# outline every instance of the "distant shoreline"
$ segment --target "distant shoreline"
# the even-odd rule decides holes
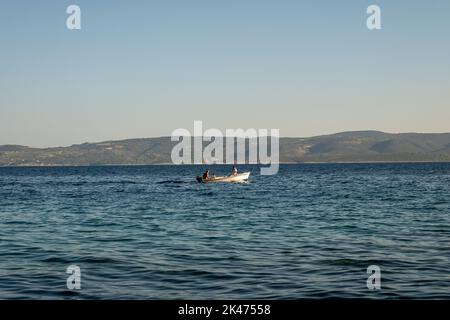
[[[14,165],[8,166],[0,165],[0,169],[3,168],[61,168],[96,167],[133,167],[156,166],[231,166],[234,164],[184,164],[162,163],[156,163],[152,164],[103,164],[81,165]],[[441,163],[443,164],[450,163],[450,161],[340,161],[342,162],[337,161],[335,162],[278,162],[279,165],[323,164],[391,164],[436,164]],[[250,165],[259,166],[266,166],[270,164],[253,164],[237,163],[236,166],[245,166]]]
[[[272,157],[272,146],[267,145],[267,157],[270,151],[271,156],[267,160],[282,164],[314,163],[431,163],[450,162],[450,133],[438,134],[422,134],[414,133],[392,134],[374,131],[353,131],[309,138],[280,138],[277,152]],[[172,153],[180,142],[172,141],[170,137],[161,138],[147,138],[74,145],[69,147],[38,149],[15,145],[8,145],[0,146],[0,166],[7,167],[31,167],[100,166],[173,165]],[[250,142],[246,141],[245,150],[235,149],[234,154],[243,164],[251,159],[265,159],[250,156]],[[206,141],[202,148],[209,147]],[[216,158],[224,161],[223,155]],[[224,150],[224,155],[229,153]]]

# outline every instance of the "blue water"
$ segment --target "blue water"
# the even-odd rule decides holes
[[[450,298],[450,164],[303,164],[281,166],[279,174],[272,176],[260,176],[257,166],[239,167],[253,171],[249,184],[199,184],[193,180],[203,167],[189,166],[151,166],[36,168],[0,168],[0,299],[210,299],[261,298],[274,299],[348,297],[375,298]],[[66,288],[66,268],[73,263],[81,268],[81,290],[71,291]],[[368,265],[378,265],[381,269],[381,290],[370,291],[366,285]],[[229,172],[230,167],[211,167],[216,174]]]

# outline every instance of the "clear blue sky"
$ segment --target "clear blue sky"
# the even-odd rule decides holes
[[[44,0],[40,1],[4,0],[0,5],[0,144],[20,144],[34,146],[55,146],[115,139],[169,135],[178,127],[192,129],[194,120],[203,120],[206,127],[227,128],[279,128],[281,136],[308,136],[342,131],[371,129],[392,132],[450,132],[450,0],[418,1],[411,0],[381,1],[349,0],[345,1],[185,0],[144,1]],[[369,31],[366,27],[366,7],[376,3],[382,8],[382,31]],[[66,27],[66,7],[71,4],[80,5],[82,12],[82,30],[70,32]]]

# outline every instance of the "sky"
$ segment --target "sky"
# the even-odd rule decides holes
[[[0,5],[0,144],[18,144],[36,147],[65,146],[78,143],[161,136],[169,136],[176,128],[185,128],[193,132],[193,120],[202,120],[205,128],[231,129],[235,128],[280,129],[280,136],[301,137],[355,130],[377,130],[389,132],[450,132],[450,0],[398,0],[293,1],[281,0],[165,0],[157,1],[43,0],[39,1],[1,0]],[[66,26],[66,7],[76,3],[81,9],[81,30],[69,30]],[[368,30],[366,9],[371,3],[381,7],[381,30]]]

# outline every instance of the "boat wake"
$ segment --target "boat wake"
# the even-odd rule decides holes
[[[157,184],[184,184],[189,183],[188,181],[176,180],[165,180],[163,181],[159,181],[155,183]]]

